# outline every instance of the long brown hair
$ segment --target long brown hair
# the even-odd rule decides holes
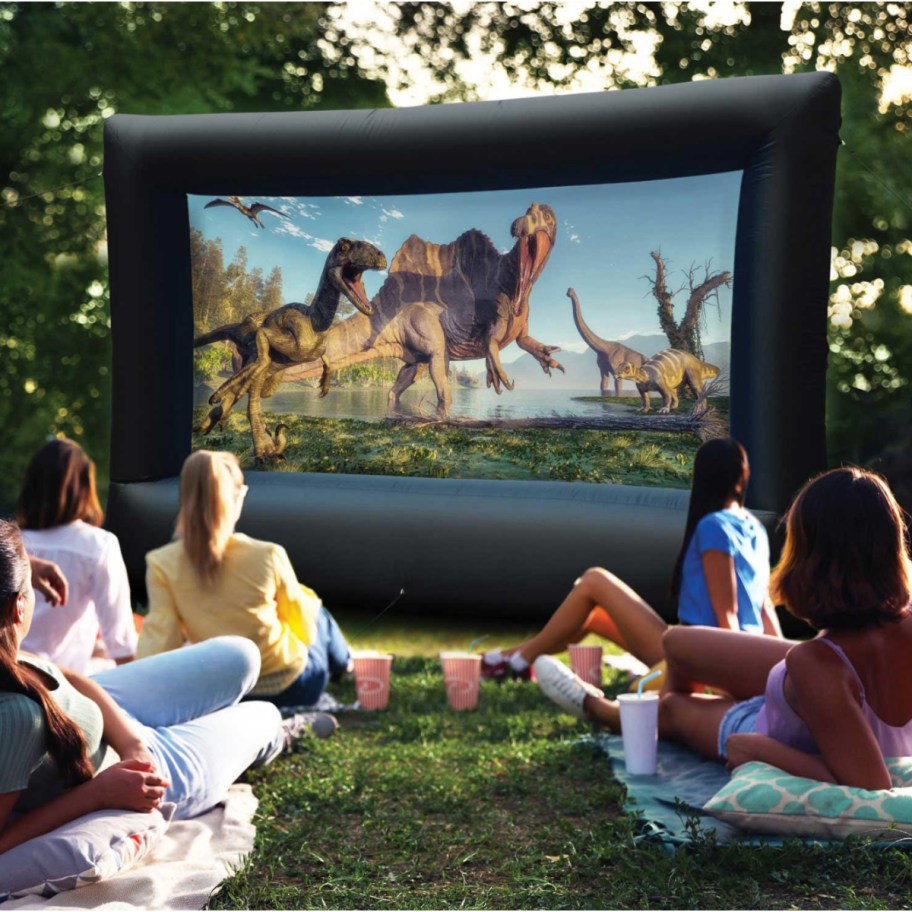
[[[18,644],[14,629],[14,607],[19,596],[26,589],[31,570],[18,527],[13,523],[0,520],[0,692],[21,694],[36,702],[42,709],[47,725],[47,749],[55,761],[66,785],[72,786],[91,779],[94,772],[87,755],[86,744],[81,731],[61,710],[49,693],[38,672],[18,661]]]
[[[45,529],[80,520],[99,527],[104,518],[96,490],[95,465],[82,448],[73,441],[66,438],[51,440],[38,450],[27,467],[18,503],[17,518],[21,528]]]
[[[695,455],[690,500],[683,541],[675,563],[669,595],[669,602],[676,610],[681,587],[683,564],[690,542],[700,520],[706,515],[722,510],[732,499],[743,507],[749,476],[749,465],[745,448],[736,440],[729,437],[710,440],[702,444]]]
[[[204,450],[196,450],[185,460],[180,477],[180,505],[175,534],[181,539],[191,564],[202,582],[211,583],[216,575],[233,529],[238,491],[243,483],[243,477],[237,457],[230,453]]]
[[[884,478],[853,466],[829,471],[807,482],[798,493],[784,518],[787,536],[780,560],[773,571],[770,583],[771,596],[794,614],[820,629],[855,629],[889,621],[898,621],[909,613],[912,596],[912,567],[907,548],[906,527],[902,512]]]

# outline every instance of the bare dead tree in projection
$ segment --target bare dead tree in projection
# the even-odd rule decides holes
[[[666,265],[659,251],[652,251],[650,255],[656,263],[655,277],[645,276],[652,285],[652,292],[658,303],[658,315],[661,328],[666,335],[672,348],[688,352],[702,359],[703,354],[700,336],[704,306],[711,300],[718,305],[718,289],[723,286],[731,287],[731,273],[727,271],[711,273],[711,261],[704,264],[702,281],[698,281],[696,267],[692,265],[686,274],[686,283],[674,291],[668,291]],[[676,322],[674,315],[674,296],[685,290],[689,291],[684,314],[680,321]]]

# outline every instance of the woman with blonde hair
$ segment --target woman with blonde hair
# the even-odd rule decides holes
[[[19,499],[17,517],[29,556],[56,563],[67,580],[69,592],[64,605],[46,593],[37,594],[35,612],[24,649],[80,673],[93,672],[93,654],[99,634],[111,663],[121,664],[134,658],[137,641],[133,619],[127,573],[116,536],[100,527],[104,519],[96,489],[94,463],[77,443],[68,439],[52,439],[38,450],[27,467]]]
[[[234,531],[248,490],[236,455],[199,449],[186,459],[180,476],[180,506],[174,541],[146,555],[149,610],[140,638],[138,655],[146,656],[178,648],[186,641],[194,643],[225,634],[240,635],[256,643],[261,655],[261,674],[249,696],[282,706],[315,705],[331,677],[347,671],[351,660],[350,650],[337,624],[313,591],[299,584],[285,549],[276,544],[257,540]]]

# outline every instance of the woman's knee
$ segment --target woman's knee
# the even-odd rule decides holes
[[[586,593],[591,593],[593,589],[601,587],[602,589],[606,585],[614,585],[618,582],[615,575],[606,569],[599,567],[591,567],[586,570],[577,580],[575,584],[576,588],[582,588]]]
[[[241,636],[227,635],[215,638],[207,642],[219,650],[219,671],[227,678],[237,681],[242,695],[248,693],[256,683],[259,677],[261,668],[261,656],[258,648],[253,641]]]
[[[689,632],[686,627],[676,626],[670,626],[662,635],[662,647],[664,656],[668,662],[673,662],[683,654],[686,647]]]

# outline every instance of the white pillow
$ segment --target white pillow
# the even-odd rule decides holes
[[[49,833],[21,844],[0,855],[0,902],[27,896],[51,897],[64,891],[105,880],[128,868],[147,854],[155,842],[166,832],[176,806],[168,803],[149,813],[112,810],[96,812],[77,819]]]
[[[912,834],[912,758],[896,758],[885,760],[894,786],[888,790],[871,791],[826,783],[790,775],[766,763],[753,760],[735,769],[731,780],[703,808],[710,815],[747,831],[758,833],[826,838],[844,838],[850,835],[864,835],[883,840],[906,838]]]

